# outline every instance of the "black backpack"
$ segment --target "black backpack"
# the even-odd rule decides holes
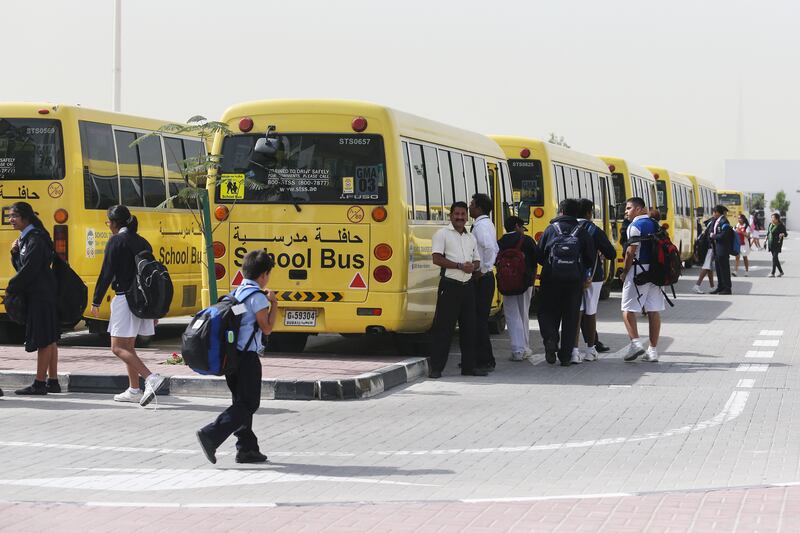
[[[651,283],[659,287],[667,303],[674,308],[673,304],[662,287],[670,286],[674,298],[676,298],[674,287],[682,272],[682,263],[679,250],[670,239],[667,231],[657,220],[650,218],[651,222],[655,228],[652,234],[630,238],[628,244],[638,243],[642,246],[650,246],[650,262],[648,270],[641,269],[641,264],[638,260],[634,260],[634,283],[639,296],[638,285]],[[637,266],[642,270],[637,275]]]
[[[79,322],[82,318],[88,302],[88,288],[77,273],[59,256],[55,254],[52,268],[57,284],[57,309],[60,325],[70,328]]]
[[[550,268],[550,276],[554,281],[563,282],[577,282],[583,280],[583,268],[581,254],[581,244],[578,236],[579,232],[583,231],[581,224],[576,224],[573,230],[568,233],[564,233],[557,222],[551,224],[555,228],[556,234],[550,245],[548,260]]]
[[[145,319],[158,319],[163,317],[168,313],[173,296],[173,285],[167,269],[161,262],[157,261],[151,251],[145,250],[140,252],[135,256],[136,272],[133,284],[126,294],[126,298],[131,311],[135,316]]]

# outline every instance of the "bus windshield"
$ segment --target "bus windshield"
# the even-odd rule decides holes
[[[667,186],[666,181],[660,180],[656,182],[656,208],[660,213],[662,217],[667,217]]]
[[[735,193],[720,193],[718,197],[720,204],[729,206],[732,205],[739,205],[742,203],[740,194]]]
[[[48,119],[28,119],[0,118],[0,180],[58,180],[64,178],[65,168],[60,121]]]
[[[216,201],[222,203],[230,202],[249,203],[381,204],[387,202],[387,181],[383,139],[380,135],[303,133],[274,135],[279,149],[273,159],[254,152],[256,141],[264,135],[238,135],[225,138],[222,150],[221,175],[216,188]]]
[[[524,206],[544,206],[543,180],[541,160],[509,160],[512,188],[514,192],[519,192],[519,199],[514,200]]]

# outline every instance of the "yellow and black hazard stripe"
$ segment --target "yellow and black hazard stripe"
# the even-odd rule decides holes
[[[300,302],[337,302],[343,300],[343,294],[339,292],[298,291],[284,291],[276,294],[279,301]]]

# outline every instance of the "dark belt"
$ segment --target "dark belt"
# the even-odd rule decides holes
[[[447,283],[459,286],[465,286],[471,284],[473,280],[471,278],[467,281],[463,282],[450,278],[446,277],[441,277],[442,281],[447,282]]]

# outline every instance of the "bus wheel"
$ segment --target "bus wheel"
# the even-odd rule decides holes
[[[151,345],[153,338],[154,340],[154,335],[150,335],[146,336],[141,335],[136,338],[135,347],[140,348],[146,348]]]
[[[308,336],[308,333],[273,332],[268,337],[266,348],[267,352],[303,352],[305,348]]]
[[[505,330],[506,326],[506,322],[504,314],[502,310],[495,315],[489,318],[489,330],[490,334],[500,334]]]
[[[609,298],[610,297],[611,287],[610,289],[610,284],[604,283],[601,288],[600,295],[600,300],[605,300]]]
[[[688,269],[692,268],[693,264],[692,260],[691,259],[687,259],[684,263],[684,268]]]
[[[15,344],[17,345],[24,344],[25,340],[25,326],[11,322],[0,323],[0,343],[7,344]]]

